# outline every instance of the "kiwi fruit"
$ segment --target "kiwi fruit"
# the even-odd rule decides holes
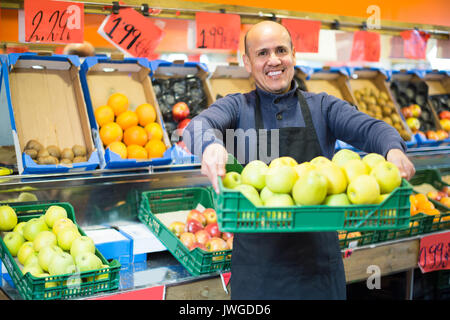
[[[384,116],[383,121],[392,126],[394,125],[394,124],[391,118],[387,117],[385,117]]]
[[[75,157],[85,157],[87,153],[86,148],[86,147],[79,145],[74,145],[72,148],[73,153]]]
[[[381,98],[387,101],[388,100],[389,100],[388,96],[386,92],[380,92],[380,98]]]
[[[67,165],[71,165],[72,163],[72,161],[71,160],[66,158],[62,158],[60,162],[60,164]]]
[[[382,108],[383,114],[383,115],[388,116],[390,116],[391,115],[393,110],[390,108],[385,106]]]
[[[44,148],[42,149],[38,152],[37,158],[38,156],[38,160],[40,158],[44,158],[50,156],[50,154],[47,149]]]
[[[44,148],[42,144],[36,140],[29,140],[26,145],[25,148],[25,150],[29,149],[33,149],[39,152],[40,150]]]
[[[38,155],[38,151],[34,149],[26,149],[24,152],[24,153],[29,155],[32,159],[36,159]]]
[[[74,157],[75,157],[73,152],[71,148],[64,148],[61,153],[61,158],[64,159],[68,159],[72,161],[73,161]]]
[[[73,163],[86,162],[87,160],[85,156],[76,156],[78,157],[74,157],[73,162]]]
[[[50,164],[54,165],[59,163],[59,160],[55,157],[48,155],[49,156],[39,157],[38,159],[38,163],[41,164]]]
[[[58,146],[52,145],[50,146],[48,146],[47,149],[48,153],[52,156],[59,159],[61,155],[61,152]]]
[[[391,116],[392,121],[395,123],[401,123],[401,119],[400,119],[399,115],[398,115],[395,113],[394,112]]]
[[[405,130],[403,129],[399,131],[400,136],[406,141],[410,141],[411,139],[411,135]]]

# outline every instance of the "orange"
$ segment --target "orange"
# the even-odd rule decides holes
[[[134,145],[144,146],[147,143],[148,139],[147,133],[145,129],[139,126],[132,126],[124,131],[123,140],[123,141],[127,146]]]
[[[138,116],[134,111],[128,110],[123,112],[116,118],[116,123],[120,125],[123,130],[125,130],[133,126],[137,126],[138,124]]]
[[[111,151],[117,153],[121,158],[126,159],[127,159],[127,148],[125,144],[119,141],[114,141],[116,142],[113,142],[107,146]]]
[[[148,124],[154,122],[156,119],[156,113],[155,108],[151,105],[147,103],[146,103],[139,105],[136,109],[136,113],[139,119],[139,125],[143,126],[144,127]]]
[[[99,133],[100,133],[100,137],[104,145],[106,146],[116,141],[121,141],[123,137],[123,131],[120,126],[116,123],[115,122],[111,122],[102,126]]]
[[[127,147],[128,159],[147,159],[148,156],[145,148],[141,146],[132,144]]]
[[[164,143],[160,140],[152,139],[153,140],[149,140],[145,146],[146,151],[147,150],[149,160],[150,159],[155,158],[159,158],[163,157],[165,150],[166,152],[166,147]]]
[[[94,112],[95,118],[97,122],[97,123],[100,127],[107,123],[112,122],[114,122],[114,111],[111,107],[107,105],[105,105],[98,107]]]
[[[124,94],[120,93],[113,93],[108,99],[107,104],[114,110],[114,114],[117,116],[128,109],[129,103],[128,99]]]
[[[151,140],[161,140],[163,136],[163,131],[161,127],[158,123],[154,122],[153,122],[151,123],[150,123],[145,126],[145,129],[148,135],[148,139]]]

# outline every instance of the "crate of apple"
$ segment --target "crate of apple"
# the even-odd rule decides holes
[[[19,206],[0,205],[0,231],[2,231],[2,237],[0,245],[0,257],[4,262],[16,286],[24,299],[61,299],[88,295],[103,291],[113,290],[118,288],[120,264],[116,261],[108,262],[96,248],[92,239],[85,235],[82,229],[76,224],[72,205],[65,203],[56,204]]]

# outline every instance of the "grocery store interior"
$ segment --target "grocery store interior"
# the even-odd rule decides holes
[[[246,0],[178,0],[70,1],[31,0],[1,0],[0,11],[0,300],[46,300],[65,299],[98,300],[231,300],[233,236],[238,233],[337,231],[345,274],[347,300],[450,300],[450,71],[450,2],[443,0],[357,1],[353,0],[317,2]],[[360,111],[393,127],[406,145],[405,153],[417,170],[409,181],[403,179],[389,192],[378,191],[378,200],[364,203],[348,200],[348,205],[319,202],[314,204],[314,212],[323,218],[311,218],[311,210],[293,196],[296,206],[279,205],[276,211],[255,204],[243,191],[232,190],[224,178],[218,195],[201,169],[201,159],[188,150],[181,134],[195,116],[226,95],[255,91],[255,80],[244,65],[245,34],[260,21],[277,21],[289,31],[295,51],[294,80],[303,91],[332,95]],[[344,141],[336,140],[335,154],[355,156],[369,174],[374,167],[363,159],[368,153]],[[227,172],[236,171],[244,182],[244,166],[234,163],[226,167]],[[56,246],[55,253],[42,254],[51,242]],[[289,192],[301,181],[297,170]],[[73,269],[62,269],[65,259],[71,260]],[[343,164],[341,169],[350,186],[350,177]],[[70,220],[67,226],[58,226],[58,219]]]

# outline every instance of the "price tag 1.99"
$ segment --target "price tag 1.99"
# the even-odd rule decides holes
[[[120,9],[119,13],[110,15],[104,20],[97,32],[120,50],[134,57],[143,57],[147,58],[151,56],[161,40],[163,36],[163,31],[148,18],[145,17],[132,8],[127,9]]]
[[[81,3],[74,3],[62,1],[57,1],[41,0],[37,1],[33,0],[25,0],[24,5],[24,9],[19,18],[19,39],[21,42],[40,43],[82,43],[84,38],[84,5]]]
[[[440,233],[423,237],[420,242],[419,257],[418,265],[422,272],[424,273],[432,271],[450,269],[450,231],[446,232]]]
[[[208,13],[203,12],[198,12],[196,15],[196,48],[217,49],[222,49],[237,50],[239,46],[241,27],[240,16],[236,14]]]

